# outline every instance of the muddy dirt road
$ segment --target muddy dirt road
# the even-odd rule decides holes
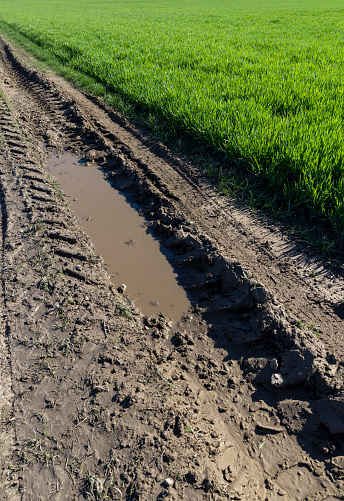
[[[156,500],[344,500],[343,288],[343,268],[339,262],[335,268],[294,242],[271,223],[263,222],[218,194],[196,169],[169,154],[166,148],[142,136],[123,119],[90,96],[81,94],[57,76],[37,74],[28,58],[0,40],[0,103],[1,296],[2,325],[0,342],[1,406],[0,444],[1,500]],[[147,317],[135,308],[129,297],[117,291],[104,264],[46,168],[49,158],[68,152],[103,168],[105,179],[137,205],[162,246],[169,250],[169,259],[193,307],[176,323],[160,315]]]

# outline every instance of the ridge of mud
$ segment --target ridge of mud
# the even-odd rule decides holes
[[[10,475],[20,476],[24,499],[45,499],[47,485],[55,486],[56,499],[79,499],[77,492],[96,500],[106,492],[114,499],[148,499],[148,492],[152,499],[324,499],[324,495],[339,496],[343,485],[343,358],[327,349],[312,331],[298,328],[298,319],[282,307],[275,293],[256,280],[249,266],[229,254],[221,234],[228,224],[222,204],[205,193],[195,179],[188,181],[187,167],[181,179],[175,167],[136,150],[122,138],[95,125],[103,118],[85,114],[84,103],[68,96],[69,87],[63,88],[18,61],[8,43],[1,42],[1,81],[12,108],[1,113],[0,128],[5,142],[1,162],[1,184],[8,210],[8,233],[5,256],[7,275],[5,286],[6,306],[11,323],[8,336],[13,366],[14,407],[18,460]],[[89,162],[98,162],[108,173],[109,181],[139,204],[161,242],[174,252],[173,264],[196,309],[175,327],[164,318],[143,318],[126,299],[112,288],[100,259],[92,255],[92,246],[45,174],[43,146],[51,150],[71,148],[82,153]],[[212,223],[204,222],[197,197],[204,193],[203,210]],[[28,423],[35,422],[34,437]],[[170,475],[173,486],[163,482]],[[12,114],[21,125],[17,129]]]

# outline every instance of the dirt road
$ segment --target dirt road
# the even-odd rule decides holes
[[[335,268],[309,252],[273,224],[259,219],[217,193],[195,168],[172,156],[162,145],[155,144],[95,98],[80,93],[59,77],[37,73],[24,53],[14,52],[3,39],[0,43],[0,197],[1,209],[2,325],[0,342],[1,406],[0,446],[1,500],[164,499],[185,500],[344,500],[343,295],[343,268],[339,262]],[[45,171],[48,157],[68,151],[101,166],[111,183],[139,206],[162,245],[172,251],[171,262],[193,306],[177,324],[162,316],[148,318],[135,309],[129,298],[115,290],[101,257],[95,255],[91,242],[76,220],[58,187]]]

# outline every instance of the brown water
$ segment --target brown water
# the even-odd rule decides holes
[[[57,181],[64,192],[68,195],[72,210],[78,217],[81,225],[90,237],[97,253],[102,255],[112,276],[112,281],[116,287],[124,283],[128,287],[126,292],[134,301],[135,305],[141,309],[144,314],[156,314],[160,312],[176,321],[180,319],[183,313],[191,306],[184,290],[177,282],[177,277],[165,256],[161,253],[158,241],[147,231],[145,221],[130,204],[126,202],[125,198],[106,181],[102,172],[97,166],[85,164],[78,162],[78,158],[69,154],[65,154],[59,157],[55,157],[50,160],[47,167],[48,171]]]

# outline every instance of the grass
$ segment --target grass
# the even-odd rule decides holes
[[[21,35],[41,57],[56,65],[63,65],[64,75],[74,79],[97,95],[103,95],[109,103],[130,113],[141,108],[153,129],[165,123],[172,134],[187,137],[193,142],[219,152],[240,171],[259,180],[284,206],[328,222],[339,236],[344,235],[344,184],[343,171],[344,149],[344,105],[342,80],[344,27],[342,3],[337,0],[317,4],[306,0],[278,3],[267,0],[259,3],[254,0],[216,0],[212,2],[189,2],[157,0],[146,1],[134,0],[124,2],[65,0],[43,1],[2,0],[0,8],[0,28]],[[227,189],[231,182],[228,172],[214,166],[213,176],[218,175]]]
[[[59,185],[57,181],[54,177],[50,175],[49,178],[50,183],[53,187],[54,188],[57,195],[64,203],[66,199],[66,196],[62,190],[60,185]],[[70,204],[66,204],[64,205],[68,205]]]
[[[132,312],[129,307],[120,303],[117,303],[115,306],[115,314],[119,316],[122,316],[128,319],[128,320],[132,320],[133,319],[132,314]]]

